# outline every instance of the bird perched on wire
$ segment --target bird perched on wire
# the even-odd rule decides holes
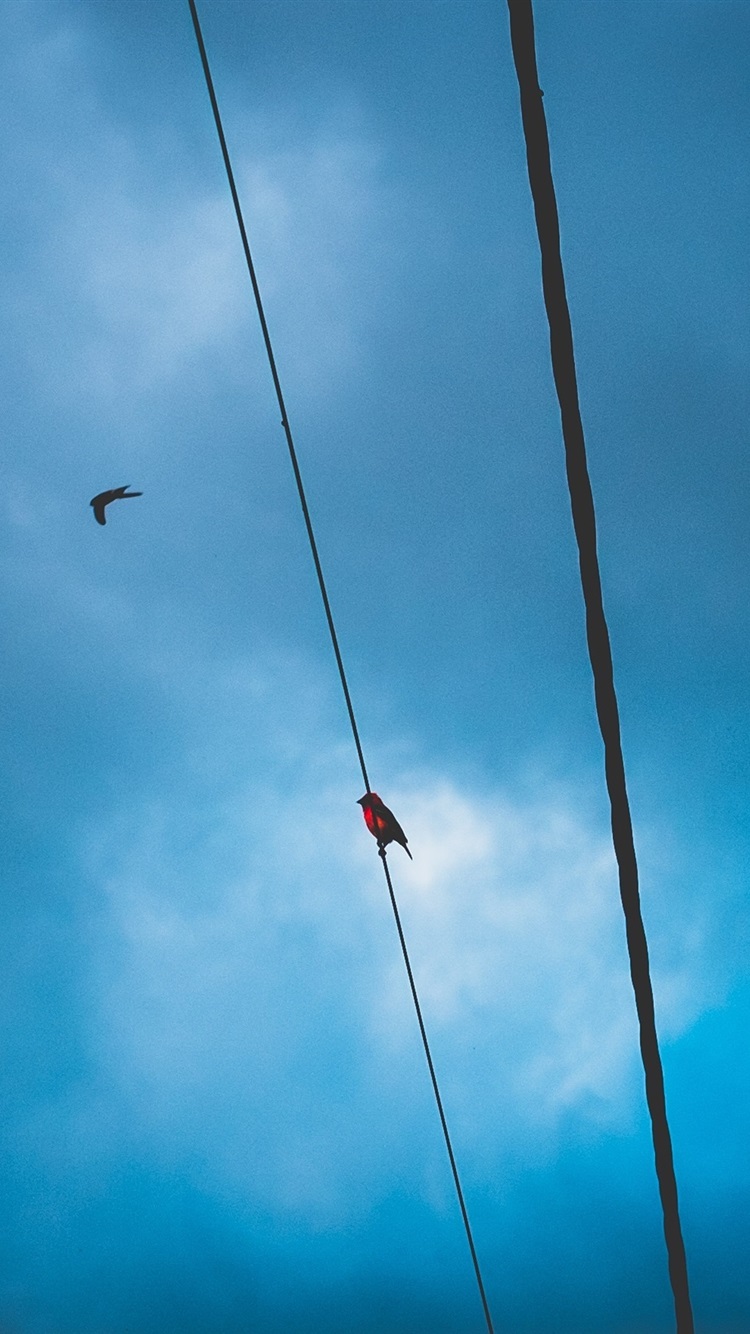
[[[409,857],[413,860],[412,855],[407,845],[407,838],[401,826],[391,811],[383,802],[377,793],[369,792],[357,801],[362,808],[364,819],[369,830],[378,842],[381,856],[386,845],[395,841],[403,847]]]
[[[105,510],[106,506],[116,500],[134,498],[142,495],[142,492],[130,492],[128,485],[102,492],[93,498],[89,503],[94,510],[94,516],[100,525],[106,525]]]

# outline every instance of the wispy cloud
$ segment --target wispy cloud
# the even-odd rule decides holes
[[[18,40],[5,72],[27,113],[11,156],[18,179],[12,198],[26,233],[10,307],[40,387],[58,400],[73,389],[96,400],[97,408],[165,388],[194,370],[196,356],[221,347],[230,375],[237,362],[236,336],[243,336],[242,376],[266,375],[258,336],[247,334],[257,323],[229,192],[223,180],[218,144],[214,168],[200,181],[200,160],[182,140],[176,111],[172,122],[161,124],[162,107],[138,129],[121,123],[92,73],[96,60],[84,31],[63,20],[39,33],[23,6],[17,12]],[[383,291],[392,283],[393,247],[384,240],[396,199],[383,174],[382,153],[355,108],[331,106],[303,129],[279,117],[272,130],[261,118],[242,113],[234,164],[270,317],[282,337],[284,369],[313,399],[336,388],[362,357],[362,341]],[[29,69],[35,72],[31,83],[20,74]],[[205,97],[196,77],[196,96]]]
[[[240,180],[269,311],[277,315],[285,359],[302,391],[315,397],[359,364],[366,349],[366,334],[379,317],[385,295],[392,290],[398,278],[398,245],[386,235],[404,205],[385,177],[382,151],[362,127],[358,133],[347,128],[363,119],[350,107],[333,108],[321,124],[288,150],[240,158]],[[254,126],[247,126],[245,138],[252,143]]]
[[[118,1139],[124,1123],[156,1155],[202,1154],[215,1190],[248,1189],[267,1207],[298,1209],[319,1221],[345,1218],[356,1203],[363,1172],[376,1194],[380,1173],[377,1149],[365,1150],[360,1134],[381,1109],[391,1152],[405,1164],[411,1154],[428,1181],[430,1152],[419,1148],[419,1119],[432,1113],[410,1000],[375,848],[356,807],[356,773],[346,740],[331,724],[339,713],[320,668],[276,652],[224,660],[155,605],[136,607],[131,595],[105,596],[96,579],[53,561],[34,576],[81,646],[99,644],[112,668],[150,684],[171,705],[172,783],[125,800],[104,824],[81,826],[80,847],[92,904],[82,959],[88,1044],[99,1076],[74,1113],[86,1122],[90,1105],[109,1105],[99,1118]],[[642,1096],[635,1019],[610,835],[579,794],[539,777],[516,790],[472,782],[407,759],[404,745],[374,756],[375,772],[393,775],[384,793],[408,831],[414,863],[394,848],[391,861],[425,1013],[458,1135],[477,1170],[550,1152],[559,1133],[599,1134],[629,1128]],[[705,926],[698,903],[682,903],[680,916],[658,888],[669,880],[669,839],[642,830],[660,1031],[666,1040],[681,1034],[713,1000]],[[394,1097],[399,1105],[398,1127],[383,1109]]]
[[[204,1179],[219,1194],[243,1190],[265,1209],[296,1212],[316,1226],[336,1225],[362,1209],[363,1180],[370,1200],[380,1189],[383,1145],[432,1194],[433,1149],[421,1144],[419,1125],[432,1112],[406,982],[375,851],[342,773],[347,759],[322,731],[309,736],[311,760],[278,752],[279,736],[257,688],[264,671],[256,665],[240,714],[246,717],[221,765],[216,754],[199,777],[213,746],[197,747],[182,790],[134,805],[86,836],[85,861],[96,904],[89,928],[89,1042],[109,1097],[126,1106],[129,1125],[160,1158],[199,1154]],[[423,1004],[447,1098],[470,1173],[552,1152],[559,1133],[600,1134],[630,1128],[641,1097],[636,1026],[609,838],[567,794],[480,792],[423,769],[403,774],[386,793],[409,832],[413,866],[394,849],[391,860]],[[683,1031],[700,1009],[703,961],[688,942],[661,991],[662,1019],[671,1035]],[[243,672],[224,677],[224,690],[237,701]],[[398,1127],[386,1110],[395,1098],[399,1106]],[[246,720],[255,694],[257,730]],[[287,666],[292,696],[296,668]]]

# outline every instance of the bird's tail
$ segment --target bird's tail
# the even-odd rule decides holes
[[[412,855],[409,849],[405,844],[404,848],[410,858],[410,860],[414,860],[413,859]]]

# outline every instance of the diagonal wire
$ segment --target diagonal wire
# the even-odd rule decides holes
[[[240,234],[281,416],[281,424],[284,430],[330,635],[360,766],[366,790],[371,791],[362,747],[334,622],[294,443],[291,431],[260,292],[217,100],[196,6],[193,0],[188,1],[202,64]]]
[[[361,742],[303,483],[276,364],[246,229],[198,15],[195,0],[188,0],[196,38],[252,287],[291,461],[329,631],[366,792],[371,790]],[[379,844],[379,850],[426,1059],[483,1310],[488,1333],[495,1334],[465,1201],[410,960],[384,847]]]
[[[541,254],[543,291],[549,325],[553,373],[560,407],[569,488],[586,614],[587,641],[594,681],[596,709],[604,747],[606,781],[610,801],[612,831],[636,1007],[647,1098],[678,1334],[693,1334],[694,1327],[662,1071],[655,1020],[647,941],[641,911],[636,857],[626,783],[609,635],[604,611],[596,541],[595,516],[578,395],[572,334],[560,249],[559,223],[551,166],[546,120],[538,81],[531,0],[508,0],[512,49],[519,85],[529,176]]]
[[[489,1334],[494,1334],[492,1321],[459,1175],[426,1031],[398,908],[387,862],[385,846],[380,845],[379,849],[408,978],[441,1125],[446,1145],[458,1200],[470,1250],[472,1262]]]

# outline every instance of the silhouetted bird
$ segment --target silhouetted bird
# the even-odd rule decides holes
[[[357,801],[362,808],[365,821],[369,830],[377,840],[381,849],[390,843],[394,841],[401,845],[413,861],[412,855],[407,845],[407,838],[402,828],[391,811],[382,801],[378,794],[373,792],[369,792]]]
[[[106,506],[116,500],[134,498],[142,495],[142,492],[129,492],[128,485],[102,492],[93,498],[89,503],[94,510],[95,518],[100,525],[106,525],[105,510]]]

